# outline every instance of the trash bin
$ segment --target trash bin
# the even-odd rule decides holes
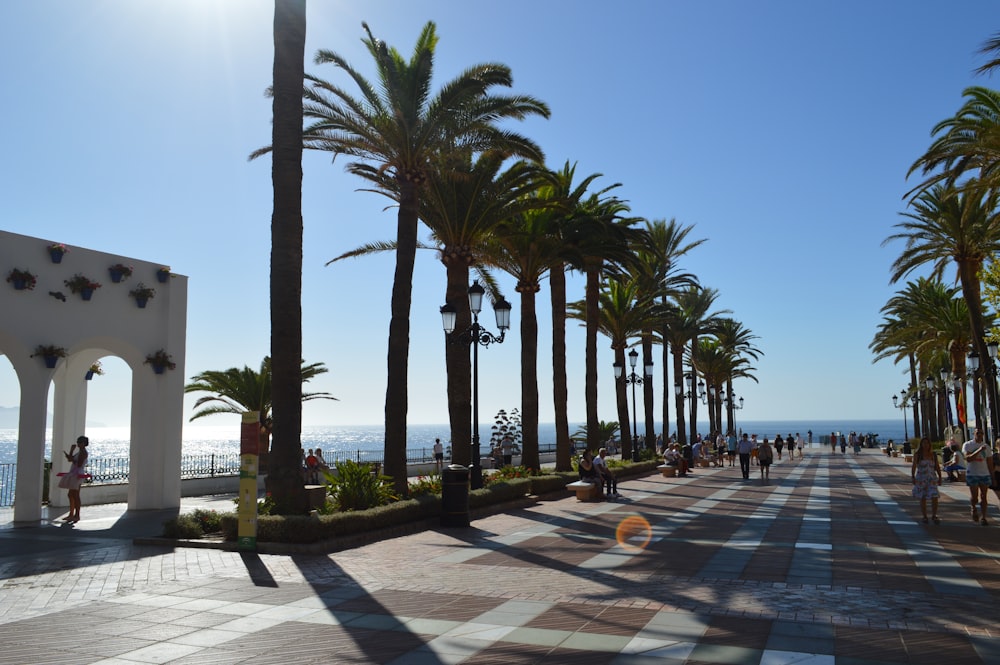
[[[453,464],[442,470],[442,494],[441,527],[470,527],[469,500],[469,469],[461,465]]]

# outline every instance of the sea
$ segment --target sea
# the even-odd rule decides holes
[[[846,434],[852,431],[867,434],[877,434],[881,442],[891,438],[900,442],[904,436],[903,420],[841,420],[763,421],[737,421],[737,428],[740,432],[757,433],[760,437],[801,433],[805,439],[812,430],[814,445],[819,445],[820,437],[836,432]],[[363,460],[365,451],[373,451],[380,458],[384,448],[384,427],[380,425],[303,426],[302,448],[321,448],[327,460],[349,455]],[[239,426],[199,426],[184,426],[181,455],[239,454]],[[91,439],[89,451],[92,458],[127,458],[129,454],[130,427],[88,427],[84,433]],[[445,446],[450,445],[450,433],[448,424],[420,424],[407,426],[407,448],[410,456],[422,455],[430,457],[435,439],[440,437]],[[17,429],[0,429],[0,464],[16,462]],[[539,427],[539,441],[542,445],[555,443],[555,427],[553,423],[541,423]],[[480,438],[483,455],[489,451],[492,423],[480,427]],[[45,456],[51,460],[51,430],[47,430]],[[570,423],[570,434],[575,433],[583,423]],[[701,423],[700,431],[708,432],[708,423]]]

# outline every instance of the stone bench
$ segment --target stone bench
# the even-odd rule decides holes
[[[905,454],[904,457],[904,461],[907,462],[912,462],[913,460],[913,455],[909,454]]]
[[[567,489],[575,492],[579,501],[587,501],[598,500],[601,496],[601,485],[595,482],[581,481],[570,482],[566,487]]]
[[[663,477],[677,477],[677,466],[663,464],[656,467],[661,473]]]
[[[308,484],[304,486],[307,498],[307,504],[310,510],[314,510],[322,508],[324,506],[326,499],[326,485],[314,485]]]

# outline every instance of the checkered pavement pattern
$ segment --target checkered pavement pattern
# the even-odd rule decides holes
[[[738,467],[699,469],[689,478],[663,478],[658,474],[620,482],[620,500],[581,503],[570,493],[474,521],[468,529],[434,529],[327,555],[275,555],[137,545],[115,536],[116,517],[93,510],[75,527],[0,530],[0,663],[206,664],[323,663],[673,664],[872,665],[883,663],[999,663],[1000,599],[1000,510],[990,508],[998,526],[983,527],[969,518],[967,489],[956,484],[942,487],[941,525],[922,525],[917,502],[910,497],[909,465],[867,450],[859,457],[816,449],[802,459],[774,464],[769,481],[742,479]]]

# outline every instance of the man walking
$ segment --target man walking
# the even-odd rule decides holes
[[[753,450],[753,445],[746,433],[744,433],[737,446],[737,450],[739,457],[741,468],[743,479],[749,479],[751,450]]]
[[[977,428],[974,433],[974,439],[965,443],[961,449],[966,461],[966,483],[969,488],[972,521],[978,521],[984,526],[988,524],[987,517],[987,504],[988,490],[992,483],[993,477],[992,468],[992,450],[985,442],[982,430]],[[977,502],[981,508],[981,519],[977,509]]]

